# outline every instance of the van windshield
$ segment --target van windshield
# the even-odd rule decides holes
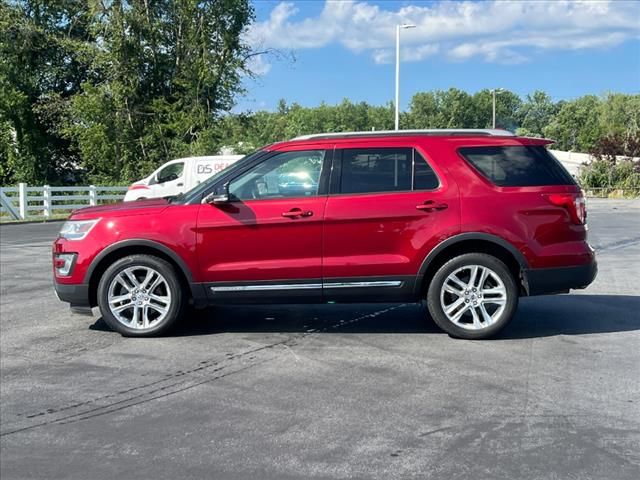
[[[168,198],[170,203],[179,204],[187,204],[192,202],[197,199],[198,201],[204,192],[219,179],[265,152],[262,150],[258,150],[241,158],[228,167],[216,173],[204,181],[200,183],[187,192],[174,196]]]

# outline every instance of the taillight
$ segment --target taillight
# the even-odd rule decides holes
[[[546,196],[550,203],[557,206],[565,208],[568,212],[573,223],[580,225],[586,223],[587,212],[586,211],[586,203],[582,194],[551,194]]]
[[[586,202],[585,198],[581,195],[575,198],[574,203],[579,221],[581,224],[585,224],[587,219],[587,215]]]

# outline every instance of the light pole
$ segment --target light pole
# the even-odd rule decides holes
[[[493,100],[493,104],[492,127],[494,130],[496,127],[496,95],[504,92],[505,91],[502,87],[497,89],[493,89],[489,91],[492,93]]]
[[[396,25],[396,55],[395,88],[395,130],[399,130],[399,87],[400,65],[400,29],[406,29],[415,28],[415,25],[411,24],[404,24],[402,25]]]

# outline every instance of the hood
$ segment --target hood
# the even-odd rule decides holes
[[[75,211],[71,214],[70,219],[85,219],[109,216],[117,216],[140,215],[154,213],[158,213],[166,208],[169,204],[168,200],[162,198],[154,199],[125,202],[120,202],[112,204],[83,208]]]
[[[129,186],[129,190],[133,189],[135,189],[131,187],[147,187],[148,189],[148,178],[144,178],[144,179],[134,182]]]

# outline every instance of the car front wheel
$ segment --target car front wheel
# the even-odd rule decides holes
[[[445,263],[435,274],[429,286],[427,294],[427,303],[430,314],[437,325],[445,331],[455,337],[470,339],[480,339],[490,337],[506,326],[513,317],[517,308],[519,292],[512,274],[504,263],[491,255],[476,253],[459,255]]]
[[[170,328],[179,317],[182,311],[184,295],[173,266],[164,260],[150,255],[132,255],[119,259],[106,269],[98,285],[98,304],[104,320],[114,330],[126,336],[151,336],[160,334]]]

